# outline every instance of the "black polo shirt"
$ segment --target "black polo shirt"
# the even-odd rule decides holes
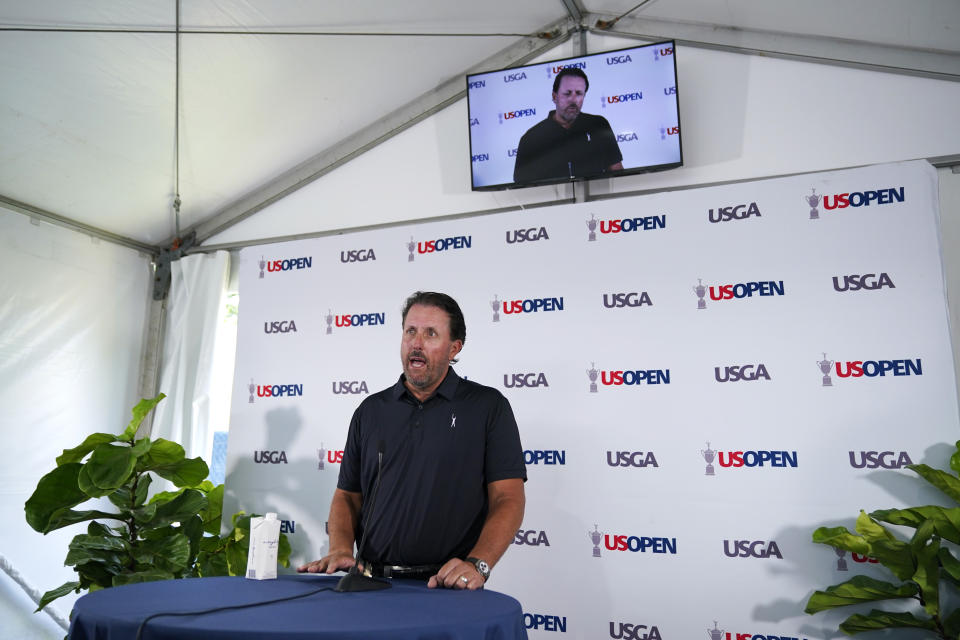
[[[405,389],[403,375],[394,386],[367,397],[355,411],[350,425],[338,481],[339,489],[364,494],[360,527],[356,534],[358,545],[364,529],[369,530],[363,557],[370,562],[400,565],[441,564],[454,557],[465,558],[478,539],[488,511],[487,483],[510,478],[527,478],[517,425],[510,404],[498,390],[462,379],[451,369],[435,393],[422,404]],[[379,442],[384,442],[382,476],[372,515],[369,500],[376,480]]]
[[[604,117],[581,112],[568,130],[554,120],[555,111],[551,111],[547,118],[533,126],[521,137],[518,147],[514,171],[514,182],[524,184],[540,181],[599,175],[607,172],[610,166],[622,161],[622,155],[611,127]]]

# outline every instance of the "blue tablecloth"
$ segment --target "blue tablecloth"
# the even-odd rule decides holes
[[[510,640],[527,638],[521,606],[514,598],[488,590],[474,591],[427,589],[424,582],[394,580],[392,589],[361,593],[339,593],[327,591],[286,602],[195,616],[153,618],[145,625],[143,640],[189,640],[305,638],[369,639],[373,638],[439,640]],[[82,596],[74,605],[69,638],[73,640],[133,640],[143,619],[155,613],[185,612],[265,601],[303,594],[326,586],[332,589],[339,579],[335,576],[311,575],[289,575],[275,580],[257,581],[236,577],[215,577],[144,583],[102,590]]]

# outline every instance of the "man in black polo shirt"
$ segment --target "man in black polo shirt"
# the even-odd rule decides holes
[[[586,74],[580,68],[564,68],[555,76],[552,98],[556,106],[544,120],[535,125],[524,134],[519,142],[514,169],[514,183],[525,184],[566,178],[591,177],[622,169],[622,155],[611,127],[604,117],[580,112],[589,84]]]
[[[426,578],[430,587],[480,589],[493,567],[512,542],[523,520],[526,473],[517,426],[509,403],[498,390],[459,378],[450,366],[465,342],[465,324],[461,310],[453,299],[443,293],[417,292],[408,298],[403,311],[402,364],[404,372],[396,384],[363,400],[352,418],[329,518],[330,550],[326,557],[299,567],[298,572],[332,572],[354,566],[353,545],[367,531],[363,562],[376,575]],[[372,513],[366,500],[375,485],[380,450],[383,454],[379,492]]]

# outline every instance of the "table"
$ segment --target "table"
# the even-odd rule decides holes
[[[155,613],[190,612],[219,607],[259,602],[304,594],[325,587],[332,589],[294,600],[236,610],[180,617],[164,616],[151,619],[144,628],[142,640],[300,639],[305,638],[435,640],[510,640],[527,638],[521,605],[514,598],[489,590],[476,591],[427,589],[425,582],[394,580],[392,589],[359,593],[333,593],[338,576],[303,574],[281,576],[276,580],[256,581],[238,577],[216,577],[173,580],[128,585],[89,593],[76,601],[72,615],[69,640],[133,640],[143,619]]]

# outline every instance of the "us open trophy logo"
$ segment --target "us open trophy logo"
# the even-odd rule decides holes
[[[694,286],[693,289],[698,298],[697,307],[698,310],[705,309],[706,307],[706,303],[704,298],[706,291],[706,287],[702,283],[702,279],[698,278],[698,285]]]
[[[266,263],[262,255],[261,258],[259,262],[259,278],[262,279],[264,278],[264,271],[266,264]]]
[[[410,262],[414,261],[415,256],[414,255],[414,251],[416,247],[416,244],[414,240],[413,236],[411,236],[410,240],[407,244],[407,248],[409,253],[408,257],[408,261]]]
[[[591,364],[591,369],[586,372],[591,382],[589,389],[590,393],[597,393],[598,389],[596,382],[598,375],[598,370],[596,370],[594,361]]]
[[[596,241],[596,235],[597,221],[592,213],[591,215],[591,219],[586,222],[589,232],[588,241]]]
[[[323,446],[323,442],[321,442],[321,448],[317,450],[318,452],[318,470],[324,470],[325,466],[325,462],[324,462],[327,451]]]
[[[252,380],[251,378],[249,386],[248,384],[249,398],[248,403],[254,403],[254,397],[255,385],[253,379]]]
[[[333,317],[332,312],[328,307],[328,313],[325,317],[325,319],[327,326],[325,334],[332,334],[332,329]]]
[[[848,571],[848,567],[846,562],[844,558],[846,551],[838,547],[834,547],[834,550],[838,558],[837,565],[837,571]]]
[[[494,300],[490,302],[491,307],[493,312],[492,322],[500,322],[499,309],[501,301],[498,298],[497,294],[495,294]]]
[[[707,450],[701,450],[701,454],[706,462],[705,475],[710,476],[715,476],[715,469],[712,463],[713,463],[717,452],[709,447],[711,443],[707,442]]]
[[[718,628],[718,622],[714,621],[714,629],[707,629],[707,632],[711,640],[720,640],[724,637],[725,631]]]
[[[832,380],[829,373],[834,362],[827,359],[825,351],[823,352],[824,358],[822,361],[818,361],[817,364],[821,372],[824,374],[822,380],[822,386],[827,387],[832,386]]]
[[[605,532],[599,532],[597,523],[595,525],[595,530],[591,532],[589,531],[587,532],[594,546],[593,548],[592,557],[601,557],[600,543]]]
[[[814,188],[811,188],[812,193],[808,196],[803,196],[803,198],[811,208],[810,211],[810,219],[812,220],[819,219],[819,213],[817,207],[821,200],[822,196],[817,194]]]

